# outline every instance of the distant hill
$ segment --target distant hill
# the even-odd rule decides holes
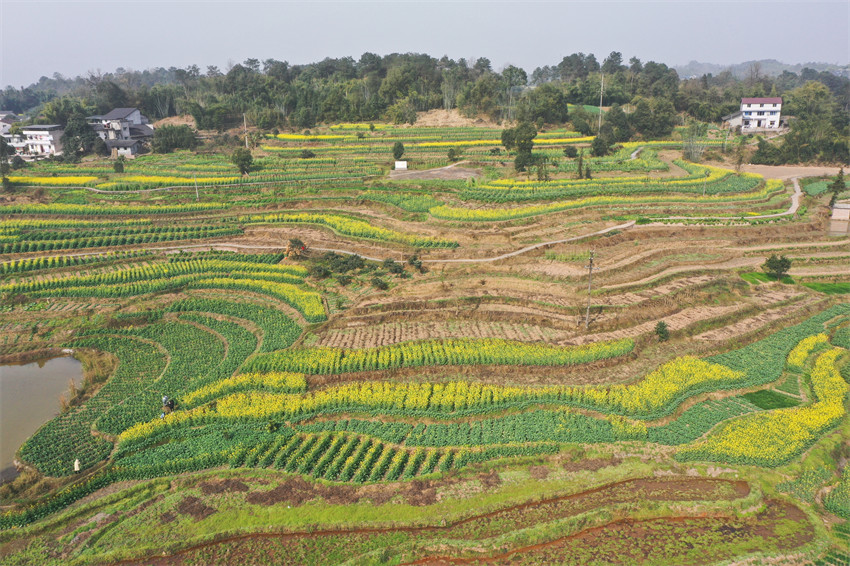
[[[753,64],[758,63],[761,67],[760,71],[762,75],[771,76],[778,76],[785,70],[798,74],[806,67],[818,71],[827,71],[837,75],[850,78],[850,65],[838,65],[826,63],[787,64],[773,59],[755,61],[748,61],[732,65],[724,65],[692,61],[685,65],[673,66],[681,78],[698,77],[709,73],[716,75],[726,70],[730,70],[735,77],[742,79],[747,77]]]

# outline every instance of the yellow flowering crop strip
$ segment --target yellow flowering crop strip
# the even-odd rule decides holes
[[[423,142],[411,144],[412,146],[425,148],[432,147],[477,146],[486,146],[501,145],[501,140],[495,139],[490,139],[488,140],[462,140],[447,142]]]
[[[437,365],[466,365],[499,364],[567,366],[616,357],[630,353],[634,347],[634,341],[630,339],[576,346],[562,347],[497,339],[446,339],[440,340],[409,341],[382,347],[357,349],[329,348],[324,347],[281,350],[255,358],[249,365],[249,369],[265,371],[293,371],[311,374],[334,374],[348,372],[380,370]]]
[[[275,265],[219,260],[189,260],[191,261],[162,263],[88,275],[24,281],[0,286],[0,292],[23,292],[37,296],[89,297],[119,297],[145,294],[173,289],[178,287],[230,289],[261,293],[280,299],[299,311],[309,322],[319,322],[327,319],[321,294],[300,288],[307,270],[301,266],[289,265]]]
[[[217,397],[243,389],[255,389],[289,393],[306,391],[307,386],[304,374],[288,372],[270,372],[268,373],[245,373],[225,380],[214,382],[193,391],[182,397],[181,402],[187,406],[192,407]]]
[[[823,333],[803,339],[789,354],[787,360],[788,365],[794,368],[802,368],[809,356],[815,348],[822,344],[826,344],[829,338],[826,334]]]
[[[224,203],[200,203],[178,204],[148,205],[122,205],[111,203],[107,205],[88,204],[82,205],[76,204],[54,203],[47,204],[37,203],[30,204],[16,204],[4,206],[0,206],[0,215],[20,214],[78,216],[122,215],[183,214],[190,214],[207,211],[228,209],[231,205]]]
[[[96,188],[107,189],[113,186],[121,185],[126,183],[163,186],[187,186],[192,185],[196,182],[201,185],[208,184],[222,184],[235,183],[239,181],[240,177],[233,176],[221,177],[199,177],[195,178],[191,177],[164,176],[146,175],[128,175],[114,178],[108,182],[96,185]]]
[[[344,130],[348,129],[359,130],[370,130],[368,129],[382,130],[387,128],[387,126],[383,124],[357,123],[341,123],[330,126],[330,130]]]
[[[88,176],[59,176],[53,177],[31,176],[9,176],[8,178],[11,183],[17,185],[59,186],[83,186],[98,180],[98,177]]]
[[[538,137],[533,140],[536,145],[557,144],[582,143],[589,143],[593,141],[596,136],[585,136],[581,137],[552,138],[542,138]]]
[[[300,134],[287,134],[283,133],[272,136],[278,139],[286,141],[319,141],[336,140],[351,139],[353,136],[339,135],[331,135],[327,134],[323,135],[319,134],[314,135]]]
[[[743,372],[735,371],[719,364],[713,364],[692,356],[683,356],[675,359],[663,365],[633,385],[617,385],[602,389],[593,388],[576,390],[584,394],[585,400],[578,401],[580,405],[606,407],[623,414],[634,415],[654,414],[665,406],[677,401],[681,403],[685,395],[690,395],[696,390],[707,390],[717,388],[729,388],[730,384],[743,382],[747,378]]]
[[[848,389],[847,385],[839,373],[835,363],[844,350],[835,348],[825,352],[818,357],[810,376],[815,400],[811,405],[750,414],[737,418],[726,423],[706,438],[685,447],[677,454],[677,458],[685,460],[704,460],[763,466],[776,466],[786,462],[800,453],[813,443],[822,433],[835,425],[845,414],[844,404]]]
[[[442,239],[416,236],[377,226],[366,221],[339,215],[312,213],[281,213],[244,216],[240,218],[240,222],[251,223],[294,223],[317,224],[326,226],[337,234],[388,242],[399,243],[419,247],[453,248],[459,245],[455,242]]]
[[[136,218],[132,219],[98,220],[66,219],[11,219],[0,221],[0,233],[11,232],[16,233],[21,230],[65,229],[82,228],[90,228],[124,226],[149,225],[153,220],[149,218]]]
[[[215,409],[204,406],[187,411],[193,422],[220,419],[304,418],[314,414],[344,411],[361,411],[369,414],[396,413],[427,416],[436,414],[469,415],[502,410],[508,407],[525,406],[541,403],[581,407],[604,412],[632,412],[630,416],[655,417],[673,409],[674,405],[690,395],[714,388],[733,388],[747,378],[741,373],[691,357],[674,359],[632,386],[586,387],[553,386],[538,388],[487,385],[462,381],[430,383],[356,382],[304,394],[288,394],[254,391],[236,393],[217,400]],[[121,435],[122,440],[136,439],[149,434],[171,422],[167,420],[137,425]],[[635,437],[642,435],[645,425],[628,420],[619,419],[617,427]]]
[[[461,221],[505,221],[585,207],[612,204],[627,204],[694,203],[704,203],[711,204],[763,198],[782,188],[782,181],[769,180],[762,189],[753,192],[719,196],[715,195],[703,197],[697,196],[654,196],[640,197],[618,196],[597,196],[537,205],[532,205],[513,208],[499,208],[473,209],[443,205],[429,209],[429,213],[436,218]]]

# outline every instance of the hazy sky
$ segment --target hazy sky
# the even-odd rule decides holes
[[[497,71],[510,62],[531,72],[537,66],[558,64],[562,57],[574,52],[595,53],[600,62],[612,51],[620,51],[626,61],[632,56],[673,65],[697,61],[726,64],[758,59],[775,59],[788,63],[821,62],[847,64],[850,60],[850,1],[748,1],[698,2],[685,0],[648,2],[629,1],[471,2],[335,2],[136,0],[78,1],[0,0],[0,85],[24,86],[57,72],[70,77],[93,70],[142,69],[161,66],[216,65],[223,69],[247,58],[287,60],[292,64],[315,62],[326,57],[359,56],[367,50],[381,55],[394,52],[424,52],[436,57],[488,57]]]

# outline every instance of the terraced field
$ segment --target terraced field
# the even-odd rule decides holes
[[[826,196],[801,193],[794,183],[681,160],[680,141],[627,144],[605,158],[591,158],[595,179],[576,179],[576,162],[563,156],[566,145],[586,147],[590,140],[570,131],[545,131],[534,143],[555,164],[548,180],[516,175],[494,129],[340,125],[313,133],[268,135],[247,178],[240,177],[222,154],[142,156],[117,175],[107,160],[74,165],[40,164],[13,178],[16,189],[0,206],[0,360],[40,359],[70,348],[86,364],[87,381],[61,414],[38,430],[18,451],[21,476],[0,488],[0,556],[6,564],[192,564],[281,562],[296,564],[569,564],[840,563],[848,538],[850,419],[847,415],[850,337],[849,240],[828,236]],[[779,282],[755,273],[772,252],[792,258],[791,279]],[[392,144],[403,141],[414,175],[388,175]],[[469,179],[427,172],[448,166],[447,148],[460,150]],[[176,402],[172,411],[162,405],[164,394]],[[669,340],[655,332],[663,320]]]

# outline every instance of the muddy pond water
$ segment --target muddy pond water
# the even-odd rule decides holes
[[[81,362],[71,357],[60,357],[23,364],[0,365],[0,483],[17,476],[13,463],[14,455],[26,439],[40,427],[60,412],[59,397],[64,394],[68,398],[69,383],[72,379],[77,387],[81,385],[83,372]]]

